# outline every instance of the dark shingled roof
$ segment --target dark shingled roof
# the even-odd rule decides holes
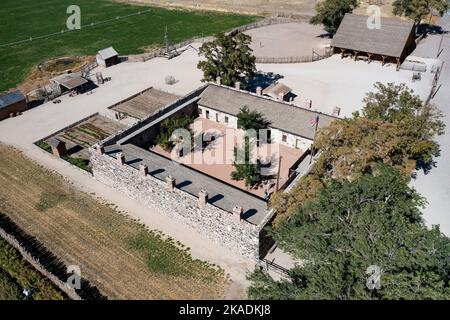
[[[247,106],[251,110],[255,110],[263,114],[271,123],[271,127],[279,129],[286,132],[313,140],[315,128],[311,126],[310,121],[319,115],[319,128],[326,127],[333,121],[338,118],[325,114],[295,106],[246,92],[238,91],[232,88],[210,84],[200,95],[199,105],[235,116],[239,113],[242,107]]]
[[[2,96],[0,96],[0,108],[4,108],[16,103],[25,99],[24,95],[19,91],[18,90],[13,92],[12,92]]]
[[[52,147],[56,147],[55,148],[59,146],[61,144],[65,142],[63,142],[57,138],[55,138],[53,137],[48,140],[48,144]]]
[[[332,40],[332,46],[334,47],[388,56],[398,58],[402,57],[404,51],[410,34],[414,27],[414,22],[391,18],[381,18],[381,29],[369,29],[367,26],[368,16],[357,15],[348,13],[345,16]]]
[[[280,94],[283,94],[283,98],[285,96],[293,90],[289,87],[281,83],[275,83],[271,85],[263,90],[262,92],[264,95],[268,95],[273,97],[277,99]]]

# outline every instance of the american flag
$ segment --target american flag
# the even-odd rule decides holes
[[[319,120],[319,116],[316,116],[316,117],[309,120],[309,122],[311,126],[312,127],[316,126],[318,124]]]

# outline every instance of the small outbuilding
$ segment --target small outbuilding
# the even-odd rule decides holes
[[[369,63],[374,59],[382,61],[383,65],[387,62],[392,62],[396,63],[398,69],[407,56],[415,49],[415,22],[395,18],[381,18],[379,26],[371,24],[368,16],[357,15],[347,13],[341,23],[331,43],[334,53],[340,53],[343,57],[348,53],[354,56],[355,61],[359,57],[365,57]]]
[[[273,98],[282,101],[288,101],[290,96],[292,92],[291,88],[281,83],[274,83],[269,86],[262,91],[262,94]]]
[[[70,91],[82,91],[88,82],[88,80],[87,80],[81,76],[81,72],[77,72],[73,73],[67,73],[56,77],[51,79],[50,81],[57,84],[60,88],[61,92],[62,93]]]
[[[57,138],[51,138],[47,141],[50,146],[52,150],[53,155],[58,156],[56,157],[62,158],[67,155],[67,150],[65,142],[62,141]]]
[[[0,96],[0,120],[20,114],[22,112],[27,110],[28,108],[25,96],[19,91],[15,91],[10,93]]]
[[[96,58],[98,65],[102,66],[107,67],[117,64],[119,61],[119,57],[117,52],[113,47],[109,47],[107,48],[99,51],[97,55],[96,54]]]

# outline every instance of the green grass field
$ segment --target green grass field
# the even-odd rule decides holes
[[[94,55],[98,50],[112,45],[121,54],[131,54],[142,53],[145,47],[163,43],[165,25],[167,25],[170,39],[174,43],[179,42],[195,36],[210,35],[252,22],[257,21],[259,17],[254,16],[208,12],[202,12],[175,10],[169,10],[153,7],[136,6],[104,0],[3,0],[1,6],[0,35],[0,92],[13,88],[23,80],[30,71],[33,66],[46,59],[60,56],[73,55]],[[39,39],[12,46],[1,47],[1,45],[22,40],[58,32],[66,28],[66,21],[69,16],[66,12],[69,5],[78,5],[81,10],[81,26],[87,26],[79,30],[64,33],[44,39]],[[98,22],[143,11],[151,8],[150,12],[93,26],[89,26],[93,22]]]

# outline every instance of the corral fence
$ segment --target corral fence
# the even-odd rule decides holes
[[[421,62],[414,61],[408,60],[406,60],[401,64],[400,69],[405,70],[421,72],[426,72],[427,70],[427,66],[425,63]]]
[[[80,278],[81,289],[68,288],[67,281],[70,275],[66,265],[57,257],[53,253],[46,249],[44,245],[35,238],[27,234],[6,215],[0,212],[0,236],[13,247],[19,251],[23,258],[42,274],[50,280],[71,299],[80,300],[106,300],[107,298],[101,294],[97,288],[89,283],[86,279]]]
[[[147,61],[154,58],[159,57],[167,57],[171,58],[173,53],[182,48],[187,47],[195,43],[205,43],[213,41],[216,38],[213,36],[196,36],[189,39],[179,43],[170,46],[165,48],[156,49],[150,52],[142,54],[136,55],[132,55],[128,56],[126,62]],[[228,34],[234,34],[240,32],[244,32],[249,30],[271,25],[277,24],[281,24],[302,21],[293,17],[285,17],[275,16],[263,20],[238,27],[226,32]]]
[[[256,57],[256,63],[267,64],[278,64],[301,63],[305,63],[317,61],[330,57],[332,51],[327,49],[323,54],[321,54],[313,50],[311,55],[305,56],[300,56],[278,57]]]
[[[438,88],[438,84],[441,73],[444,66],[444,62],[442,62],[438,65],[433,65],[431,72],[432,73],[434,73],[434,75],[432,83],[432,87],[430,91],[430,93],[425,102],[425,105],[428,105],[430,103],[431,99],[433,99],[438,90],[439,90],[440,86]]]
[[[82,66],[81,72],[81,76],[84,78],[89,78],[90,76],[90,70],[91,72],[94,68],[98,67],[98,63],[95,59],[94,61],[90,63],[83,67]]]

